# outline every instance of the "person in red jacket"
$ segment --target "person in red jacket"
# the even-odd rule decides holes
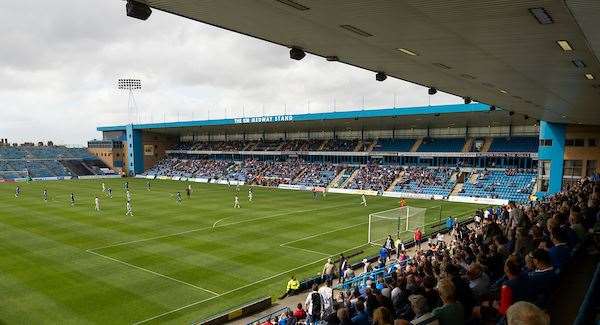
[[[300,303],[298,303],[297,307],[293,312],[293,316],[298,320],[307,318],[306,317],[306,313],[304,309],[302,308],[302,304]]]
[[[422,233],[420,229],[420,228],[417,227],[414,232],[414,238],[415,244],[420,251],[421,248]]]

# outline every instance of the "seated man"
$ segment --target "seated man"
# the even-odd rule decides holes
[[[284,299],[285,297],[290,296],[296,294],[300,286],[300,284],[298,280],[296,279],[295,275],[292,275],[291,279],[288,281],[286,291],[280,298],[280,299]]]
[[[535,270],[529,273],[531,295],[534,303],[539,307],[543,309],[547,307],[551,293],[556,284],[558,278],[552,265],[551,257],[547,251],[542,249],[537,249],[531,253],[531,258],[533,262],[534,269]]]

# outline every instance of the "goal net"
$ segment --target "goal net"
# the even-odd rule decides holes
[[[409,206],[402,207],[369,214],[368,239],[368,243],[376,245],[382,245],[389,234],[395,240],[401,236],[401,234],[414,231],[418,227],[423,227],[425,224],[426,208],[421,208]]]

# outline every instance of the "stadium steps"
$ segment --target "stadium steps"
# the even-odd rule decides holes
[[[394,191],[396,184],[400,181],[404,179],[405,171],[401,171],[396,179],[394,179],[394,180],[386,190],[387,191]]]
[[[352,182],[352,181],[356,176],[359,173],[360,169],[361,168],[357,168],[348,179],[344,182],[340,188],[346,188],[346,186]]]
[[[324,140],[318,149],[318,151],[322,151],[326,146],[330,140],[326,139],[327,140]]]
[[[473,147],[474,138],[472,137],[467,137],[467,138],[461,152],[470,152],[472,147]]]
[[[415,143],[413,145],[410,150],[410,152],[417,152],[418,148],[420,147],[423,142],[424,138],[423,137],[419,137],[421,138],[416,139]]]
[[[365,143],[363,140],[359,140],[357,144],[353,150],[354,152],[358,152],[363,151],[362,149]]]
[[[72,174],[77,176],[92,175],[93,173],[84,166],[82,165],[81,161],[69,160],[61,160],[63,161],[59,161],[65,168],[67,170]]]
[[[259,142],[250,142],[244,147],[243,151],[251,151],[255,149]]]
[[[378,141],[378,139],[374,139],[373,141],[365,151],[368,152],[372,152],[376,145],[377,145]]]
[[[464,183],[456,183],[451,192],[450,195],[458,195],[460,192],[464,187]]]
[[[333,187],[334,188],[338,188],[340,180],[346,171],[347,169],[345,168],[341,170],[328,185],[327,188]]]
[[[480,152],[488,152],[490,148],[493,141],[493,138],[491,137],[485,137],[485,140],[483,146],[481,148]]]

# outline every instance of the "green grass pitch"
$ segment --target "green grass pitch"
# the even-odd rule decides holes
[[[181,324],[199,320],[260,297],[280,295],[290,275],[295,274],[301,279],[318,273],[327,257],[345,251],[362,249],[376,251],[375,247],[366,246],[368,214],[398,207],[398,198],[368,197],[368,207],[360,207],[360,196],[333,194],[314,200],[311,193],[267,188],[254,188],[254,202],[248,203],[246,185],[240,188],[241,209],[233,209],[234,187],[194,183],[191,200],[185,197],[186,182],[152,181],[152,191],[145,190],[146,180],[129,179],[132,196],[134,217],[125,217],[124,179],[20,183],[22,196],[14,198],[16,184],[0,183],[0,291],[3,299],[0,305],[0,324],[103,324],[166,323]],[[443,215],[463,215],[477,209],[478,205],[407,199],[408,205],[420,207],[442,206]],[[101,182],[113,188],[113,198],[109,199],[101,191]],[[96,195],[101,198],[101,212],[95,212],[93,200]],[[69,205],[70,192],[76,193],[77,202],[74,208]],[[46,204],[42,198],[42,188],[48,188],[49,200]],[[179,190],[183,197],[182,205],[177,204],[174,194]],[[427,217],[430,222],[438,219],[440,209],[431,209],[439,212]]]

